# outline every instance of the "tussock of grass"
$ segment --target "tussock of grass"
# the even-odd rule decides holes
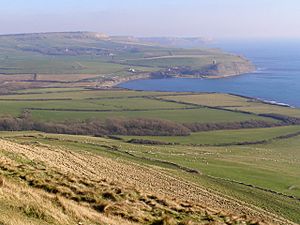
[[[27,225],[44,225],[48,224],[69,225],[77,224],[81,222],[84,224],[93,224],[97,225],[108,224],[116,225],[123,224],[130,225],[131,223],[120,218],[115,218],[104,214],[100,214],[91,208],[59,196],[51,194],[36,188],[31,188],[24,184],[7,179],[6,184],[1,190],[3,195],[0,199],[0,207],[1,211],[0,216],[0,225],[14,225],[18,224]]]

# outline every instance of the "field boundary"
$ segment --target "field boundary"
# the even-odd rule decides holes
[[[144,109],[115,109],[117,110],[111,109],[106,109],[108,110],[102,109],[104,110],[98,109],[68,109],[56,108],[58,109],[52,108],[24,108],[25,110],[40,111],[56,111],[75,112],[133,112],[137,111],[141,112],[146,111],[162,111],[167,110],[165,111],[182,110],[188,110],[201,109],[201,107],[196,108],[196,107],[193,108],[191,107],[187,108],[162,108]]]

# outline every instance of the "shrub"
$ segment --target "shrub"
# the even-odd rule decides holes
[[[183,124],[193,132],[205,131],[220,130],[242,129],[249,128],[264,128],[277,126],[282,124],[267,121],[259,120],[251,120],[247,121],[234,122],[222,123],[195,123]]]

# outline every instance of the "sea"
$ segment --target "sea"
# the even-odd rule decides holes
[[[186,79],[184,78],[135,80],[120,84],[119,87],[136,90],[152,91],[199,92],[210,92],[229,93],[247,96],[274,103],[285,104],[294,107],[300,108],[300,40],[222,40],[207,47],[219,48],[225,51],[237,54],[242,55],[252,61],[255,65],[257,69],[255,72],[227,78],[215,79]]]

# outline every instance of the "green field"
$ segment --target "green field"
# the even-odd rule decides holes
[[[217,56],[215,51],[214,54],[208,55],[209,54],[201,55],[203,54],[195,55],[183,55],[167,56],[157,57],[142,59],[138,59],[126,60],[126,63],[129,65],[141,66],[152,67],[168,68],[169,67],[179,67],[188,66],[193,68],[194,69],[200,69],[208,65],[214,60],[216,60],[226,65],[228,63],[241,63],[243,62],[242,58],[238,58],[234,56],[228,55],[225,57],[220,54],[218,55]]]
[[[25,110],[30,111],[34,119],[38,120],[49,121],[82,120],[94,118],[102,120],[110,118],[143,118],[160,119],[186,123],[191,123],[195,122],[204,123],[237,122],[241,121],[260,120],[273,122],[277,121],[272,119],[238,112],[215,109],[211,109],[206,107],[196,106],[173,102],[161,101],[160,98],[171,95],[173,93],[132,91],[116,90],[111,90],[107,91],[99,90],[87,90],[59,89],[61,90],[47,88],[44,91],[32,89],[24,93],[20,92],[12,95],[0,95],[0,115],[4,116],[9,115],[18,116]],[[184,92],[179,95],[186,95]]]
[[[143,118],[160,119],[173,121],[178,122],[190,123],[195,122],[204,123],[235,122],[252,120],[252,119],[272,121],[276,122],[275,120],[267,119],[256,116],[249,115],[245,115],[240,113],[226,112],[225,113],[215,110],[208,109],[202,108],[204,109],[200,109],[178,110],[177,109],[171,110],[153,110],[153,109],[142,111],[131,111],[117,112],[113,111],[107,112],[87,112],[63,111],[35,110],[31,110],[33,118],[38,120],[55,121],[63,121],[67,118],[75,119],[79,120],[83,120],[91,118],[103,120],[110,118]]]
[[[211,93],[213,94],[198,94],[178,96],[166,96],[161,98],[168,100],[188,103],[205,106],[216,107],[233,110],[240,111],[248,112],[258,114],[265,114],[272,113],[296,117],[300,118],[300,110],[296,108],[292,108],[274,105],[266,104],[255,99],[245,98],[237,96],[226,94],[217,94]]]
[[[216,131],[197,132],[185,137],[175,137],[161,136],[157,137],[153,136],[119,136],[127,141],[133,139],[138,139],[158,141],[166,143],[173,143],[185,145],[230,145],[228,144],[234,145],[240,143],[248,142],[252,142],[269,141],[278,137],[296,133],[300,133],[300,126],[289,126],[285,127],[264,128],[254,129],[229,130]]]

